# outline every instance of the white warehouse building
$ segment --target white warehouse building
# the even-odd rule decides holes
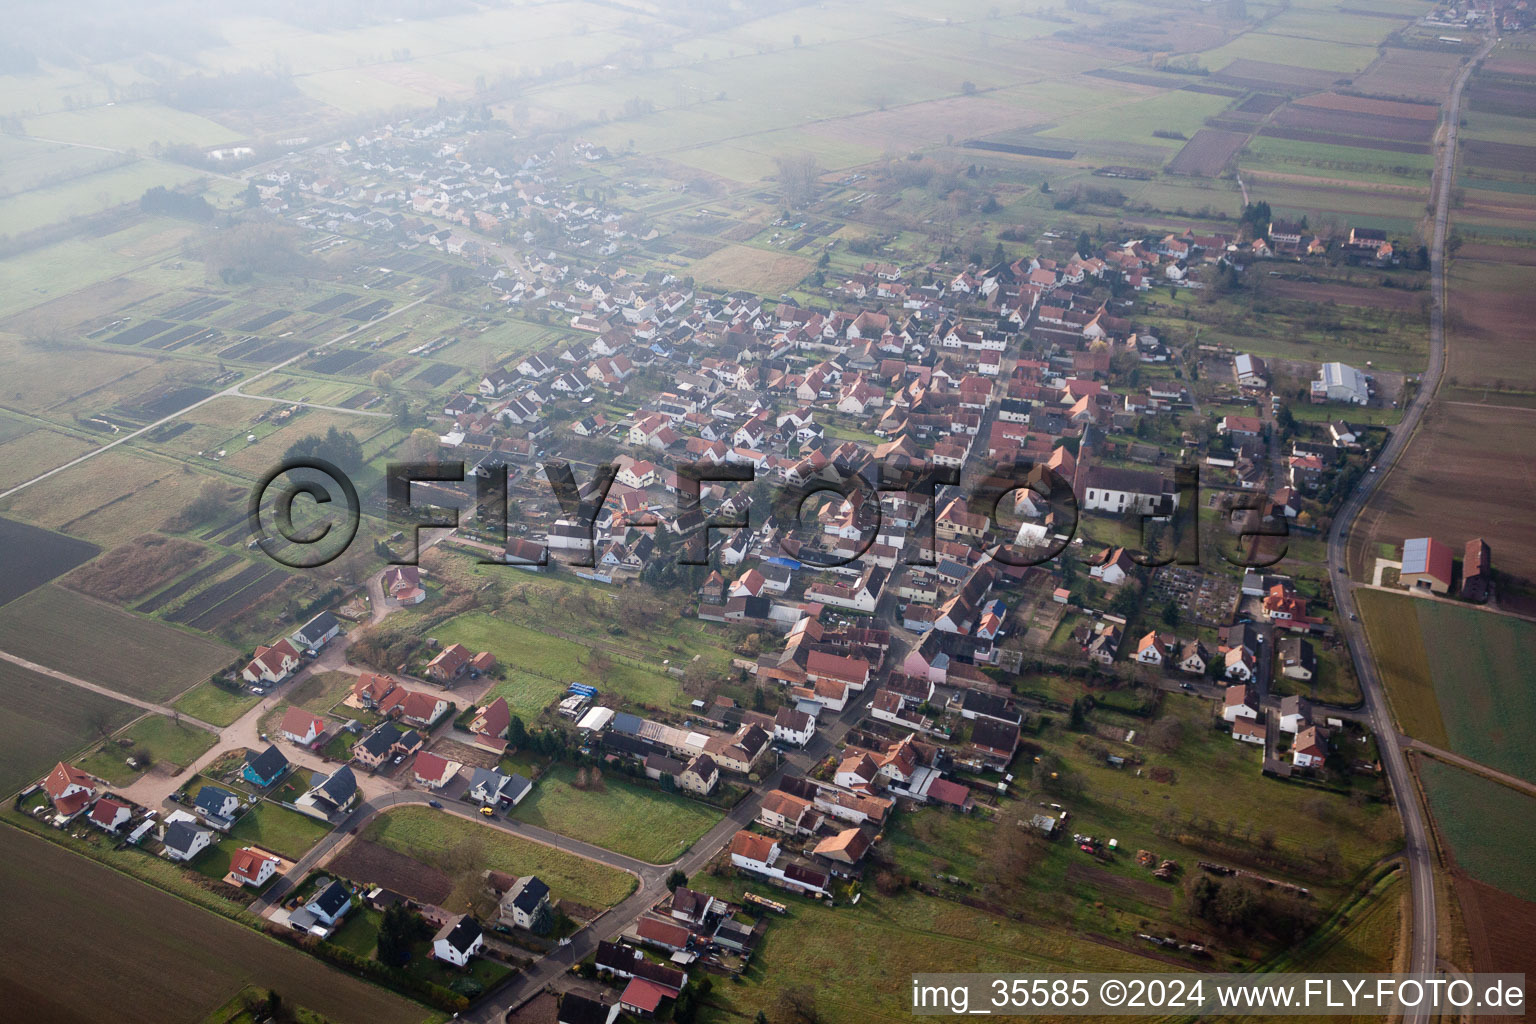
[[[1355,368],[1340,362],[1329,362],[1321,366],[1318,379],[1311,383],[1311,397],[1314,402],[1339,401],[1362,405],[1367,405],[1371,392],[1365,375]]]

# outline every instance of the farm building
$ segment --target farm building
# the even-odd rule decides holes
[[[1311,398],[1312,402],[1341,401],[1359,405],[1366,405],[1370,397],[1370,389],[1364,374],[1355,368],[1340,362],[1328,362],[1320,367],[1318,379],[1311,383]]]
[[[1481,537],[1468,541],[1464,549],[1461,594],[1464,600],[1481,603],[1488,599],[1491,592],[1492,578],[1490,561],[1491,557],[1489,546]]]
[[[1428,591],[1437,594],[1446,594],[1450,589],[1453,573],[1453,560],[1450,548],[1431,537],[1409,539],[1405,541],[1399,581],[1410,590]]]

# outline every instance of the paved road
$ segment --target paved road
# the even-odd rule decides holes
[[[1444,366],[1445,246],[1462,92],[1473,67],[1489,52],[1497,39],[1490,38],[1459,74],[1451,92],[1446,119],[1446,136],[1437,161],[1434,224],[1430,247],[1432,296],[1429,361],[1421,386],[1377,460],[1375,472],[1366,475],[1334,519],[1328,537],[1327,558],[1340,619],[1362,687],[1365,708],[1377,736],[1386,773],[1403,822],[1411,889],[1412,913],[1408,970],[1416,974],[1431,974],[1436,967],[1437,917],[1433,877],[1434,860],[1426,829],[1425,820],[1386,701],[1377,666],[1358,622],[1353,583],[1345,576],[1348,531],[1411,440],[1442,377]],[[1404,1024],[1420,1024],[1430,1018],[1427,1009],[1411,1008],[1404,1014]]]

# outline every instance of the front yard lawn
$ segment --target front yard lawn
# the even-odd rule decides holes
[[[262,801],[238,820],[229,833],[229,839],[240,845],[255,845],[291,859],[298,859],[306,853],[330,831],[324,823],[268,801]]]

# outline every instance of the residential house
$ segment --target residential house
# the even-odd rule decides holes
[[[73,817],[86,807],[95,795],[98,781],[84,771],[60,761],[43,781],[42,785],[58,816],[65,818]]]
[[[677,778],[678,785],[686,792],[697,795],[706,796],[712,793],[719,781],[719,770],[713,759],[708,754],[700,754],[693,758],[682,773]]]
[[[346,916],[352,905],[351,895],[346,886],[341,881],[333,880],[304,904],[304,908],[318,921],[328,928],[333,928]]]
[[[228,827],[228,823],[239,809],[241,801],[237,795],[221,787],[210,785],[203,785],[194,797],[193,806],[208,819],[222,827]]]
[[[844,829],[820,841],[813,850],[814,855],[845,865],[853,865],[858,863],[868,851],[872,844],[870,837],[860,828],[854,827]]]
[[[786,706],[778,709],[774,722],[774,739],[803,747],[815,733],[815,721],[810,715]]]
[[[231,857],[229,875],[238,885],[259,888],[273,876],[281,862],[278,857],[252,847],[243,847]]]
[[[1309,725],[1298,732],[1292,750],[1293,764],[1298,767],[1313,768],[1322,766],[1326,756],[1326,740],[1321,729],[1315,725]]]
[[[447,759],[428,750],[417,755],[412,767],[414,782],[432,790],[440,789],[456,776],[463,764]]]
[[[621,1010],[619,1003],[608,1004],[577,992],[567,992],[561,995],[556,1017],[556,1024],[615,1024]]]
[[[466,914],[447,920],[432,938],[432,954],[435,959],[461,967],[466,966],[470,959],[484,946],[484,930],[474,917]]]
[[[453,681],[468,668],[473,654],[461,644],[454,643],[442,649],[427,665],[423,673],[429,678],[444,683]]]
[[[534,874],[518,877],[502,896],[498,911],[498,923],[542,934],[553,923],[553,906],[549,897],[550,891],[547,885]]]
[[[1242,716],[1233,723],[1231,735],[1235,740],[1264,746],[1267,736],[1267,728],[1262,722]]]
[[[1257,694],[1244,684],[1236,684],[1228,687],[1225,693],[1222,717],[1227,723],[1234,723],[1241,719],[1257,720],[1260,716],[1260,709]]]
[[[128,804],[104,797],[95,802],[88,817],[91,824],[109,833],[116,834],[120,828],[131,819],[131,809]]]
[[[299,654],[287,639],[282,639],[270,647],[258,646],[255,650],[253,659],[242,669],[242,677],[250,684],[266,683],[270,685],[280,682],[297,669],[301,662]]]
[[[1254,678],[1256,672],[1257,664],[1255,656],[1242,646],[1230,648],[1225,654],[1223,675],[1226,679],[1244,683]]]
[[[1122,546],[1112,549],[1104,548],[1095,564],[1090,567],[1090,576],[1101,581],[1109,586],[1117,586],[1124,582],[1136,564]]]
[[[1307,700],[1299,695],[1288,695],[1281,700],[1279,708],[1279,726],[1281,731],[1294,734],[1298,733],[1311,724],[1311,707]]]
[[[1316,669],[1316,658],[1314,650],[1310,642],[1300,637],[1292,636],[1279,639],[1276,644],[1277,657],[1281,667],[1282,674],[1289,678],[1305,682],[1313,679]]]
[[[263,788],[273,785],[289,768],[288,760],[275,745],[268,745],[266,749],[259,754],[249,758],[242,768],[242,776],[246,781]]]
[[[325,723],[323,719],[298,707],[290,707],[285,713],[279,726],[279,735],[300,746],[310,746],[325,732]]]
[[[302,648],[318,649],[341,632],[340,623],[333,614],[327,611],[317,615],[307,622],[290,636],[295,645]]]
[[[794,835],[812,832],[819,821],[819,817],[812,809],[809,801],[780,790],[774,790],[764,795],[757,820],[768,828]]]
[[[174,812],[167,820],[162,838],[164,857],[177,862],[189,862],[211,844],[213,835],[211,831],[198,826],[194,818],[184,812]]]

